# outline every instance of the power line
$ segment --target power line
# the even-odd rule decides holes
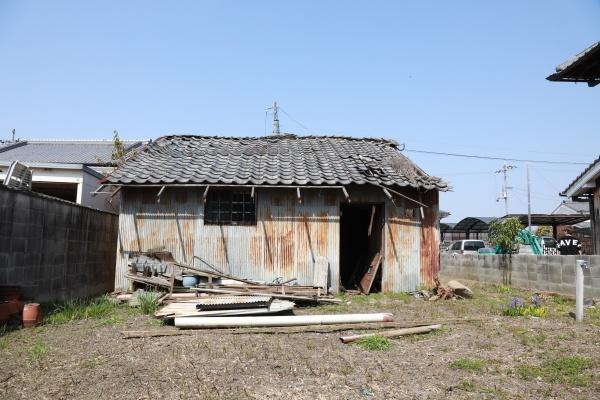
[[[297,120],[287,112],[280,106],[279,105],[279,109],[287,116],[293,121],[301,127],[307,131],[309,131],[309,129],[303,124]]]
[[[588,163],[579,162],[563,161],[535,160],[525,159],[508,158],[502,157],[484,156],[467,154],[451,153],[440,152],[410,149],[405,148],[404,151],[418,153],[430,154],[434,155],[447,156],[460,157],[480,159],[493,160],[509,161],[518,162],[541,163],[545,164],[566,165],[582,165],[586,166],[590,164]]]

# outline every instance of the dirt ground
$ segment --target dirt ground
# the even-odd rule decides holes
[[[469,300],[430,302],[405,295],[377,295],[344,298],[344,304],[301,309],[296,313],[392,312],[397,321],[436,321],[460,318],[477,319],[464,322],[446,324],[442,330],[429,334],[392,339],[389,350],[367,350],[356,344],[342,344],[339,340],[340,332],[328,333],[265,334],[200,331],[191,335],[134,339],[122,339],[121,330],[176,330],[123,305],[113,315],[26,330],[5,331],[0,338],[0,399],[382,399],[600,399],[600,309],[588,309],[585,323],[577,325],[567,313],[574,310],[574,303],[557,297],[544,297],[544,303],[550,314],[543,318],[502,316],[502,310],[516,294],[528,300],[532,293],[499,286],[488,286],[466,282],[475,291],[475,297]]]

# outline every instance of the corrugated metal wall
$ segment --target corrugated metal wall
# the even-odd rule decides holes
[[[336,292],[339,287],[339,251],[340,245],[339,216],[340,202],[347,201],[339,189],[305,189],[301,191],[302,203],[298,202],[295,189],[256,189],[257,224],[253,226],[226,226],[204,225],[203,216],[202,188],[166,188],[157,204],[156,198],[159,188],[123,188],[120,219],[120,231],[117,260],[116,289],[127,289],[130,283],[124,278],[127,267],[127,251],[143,251],[164,246],[165,250],[172,252],[177,260],[203,265],[197,260],[193,260],[194,255],[224,271],[241,277],[270,281],[278,277],[297,278],[300,284],[313,284],[314,260],[323,255],[330,263],[330,284]],[[424,247],[421,231],[420,209],[409,201],[397,200],[393,203],[377,188],[349,187],[352,203],[374,203],[385,204],[385,221],[383,229],[382,291],[413,291],[423,282],[428,282],[432,269],[429,262],[425,262],[421,249],[431,249],[433,245]],[[437,221],[427,235],[437,237]],[[422,265],[428,271],[421,271]],[[415,190],[411,195],[418,196]]]

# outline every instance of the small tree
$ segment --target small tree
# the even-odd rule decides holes
[[[120,140],[118,131],[114,129],[113,144],[113,148],[111,156],[111,161],[115,164],[120,164],[123,160],[126,154],[124,145],[122,141]]]
[[[518,218],[506,218],[508,219],[501,220],[495,219],[490,224],[488,237],[492,244],[499,246],[504,254],[511,254],[515,252],[516,248],[518,234],[523,228]]]
[[[553,231],[551,226],[546,226],[548,225],[544,226],[539,226],[536,230],[535,234],[539,237],[544,236],[551,236],[553,235]]]

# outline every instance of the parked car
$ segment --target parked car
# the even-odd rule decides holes
[[[454,242],[450,247],[448,251],[454,254],[458,254],[462,255],[469,254],[478,254],[478,249],[486,247],[484,240],[460,240]]]
[[[480,255],[491,255],[496,254],[496,249],[492,247],[482,247],[484,248],[479,248],[477,252]]]

